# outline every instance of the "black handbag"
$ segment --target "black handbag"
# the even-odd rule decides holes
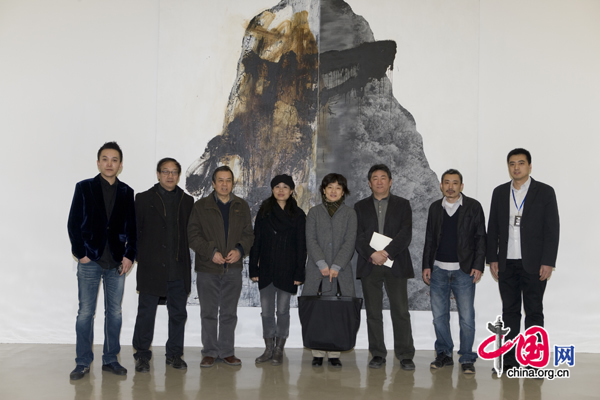
[[[354,297],[342,296],[339,283],[337,281],[337,291],[336,296],[322,296],[322,280],[316,296],[298,296],[298,303],[299,316],[302,327],[303,346],[311,349],[325,351],[346,351],[354,348],[358,331],[360,326],[361,312],[363,299]]]

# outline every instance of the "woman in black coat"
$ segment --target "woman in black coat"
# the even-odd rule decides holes
[[[277,175],[271,182],[272,195],[261,204],[254,226],[255,241],[250,252],[249,270],[250,278],[259,284],[262,312],[263,336],[266,348],[263,354],[255,359],[256,363],[262,363],[272,359],[272,365],[281,365],[283,357],[283,349],[289,333],[290,318],[289,313],[291,295],[297,294],[297,288],[304,280],[306,257],[306,247],[305,230],[306,216],[303,210],[299,208],[293,196],[295,185],[290,175]]]

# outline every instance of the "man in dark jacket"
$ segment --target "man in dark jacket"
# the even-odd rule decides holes
[[[412,212],[409,201],[390,193],[392,182],[391,170],[385,165],[379,164],[371,167],[368,173],[368,181],[373,194],[355,204],[358,224],[356,243],[356,249],[358,253],[357,270],[357,278],[361,279],[367,315],[369,349],[373,357],[369,364],[369,368],[381,368],[386,362],[387,351],[384,340],[383,319],[383,285],[385,285],[389,300],[394,334],[394,351],[403,370],[415,370],[413,359],[415,352],[408,303],[407,279],[415,277],[408,247],[412,238]],[[391,241],[382,249],[372,248],[371,241],[375,232],[385,236]]]
[[[166,364],[178,369],[186,369],[187,365],[181,357],[183,352],[185,325],[187,318],[186,304],[191,284],[191,263],[187,235],[187,225],[194,201],[192,197],[184,192],[178,185],[182,166],[173,158],[164,158],[157,163],[157,175],[158,183],[145,192],[137,194],[135,201],[138,237],[138,246],[137,289],[139,293],[138,311],[133,338],[133,346],[137,351],[134,355],[136,362],[136,372],[149,372],[149,361],[153,355],[150,349],[153,338],[157,305],[165,298],[169,317],[168,340],[166,344]]]
[[[195,252],[195,268],[197,272],[197,287],[201,311],[203,356],[200,367],[212,367],[218,357],[230,365],[241,365],[241,361],[234,354],[235,329],[237,322],[237,305],[242,287],[242,278],[243,258],[249,254],[254,240],[250,209],[247,202],[232,193],[234,181],[233,173],[227,165],[215,169],[212,178],[214,192],[194,203],[188,226],[188,236],[190,248]]]
[[[107,142],[98,150],[97,163],[100,174],[93,178],[77,183],[68,219],[68,232],[72,247],[72,253],[78,260],[77,272],[79,305],[76,326],[77,341],[76,350],[76,367],[70,374],[70,380],[81,379],[90,369],[90,365],[93,360],[93,325],[100,282],[103,281],[105,301],[105,336],[101,370],[124,376],[128,371],[118,363],[117,357],[120,351],[120,343],[119,339],[122,321],[121,308],[126,273],[130,270],[136,255],[136,227],[133,190],[127,185],[116,178],[122,167],[122,151],[116,142]]]
[[[475,318],[474,307],[475,285],[480,279],[485,263],[486,240],[484,212],[479,202],[462,194],[463,187],[462,174],[454,169],[449,169],[442,175],[440,188],[445,197],[431,204],[429,211],[423,255],[422,272],[424,282],[430,286],[431,302],[436,339],[435,345],[436,359],[429,365],[433,370],[453,364],[452,355],[454,345],[452,340],[449,321],[450,294],[453,293],[458,307],[460,331],[460,361],[463,372],[467,374],[475,373],[474,363],[478,355],[472,350],[475,333]]]
[[[509,174],[512,180],[495,188],[492,197],[488,227],[487,259],[492,274],[498,281],[502,304],[502,318],[506,327],[511,329],[504,340],[514,339],[520,331],[522,306],[525,311],[525,329],[534,326],[544,327],[543,298],[547,282],[555,268],[558,249],[560,225],[556,195],[553,188],[530,177],[531,169],[531,154],[526,149],[518,148],[509,152],[507,159]],[[504,371],[518,364],[513,349],[504,355]]]

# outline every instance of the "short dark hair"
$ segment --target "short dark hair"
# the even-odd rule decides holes
[[[508,163],[511,157],[515,155],[525,155],[529,164],[531,164],[531,155],[529,151],[523,148],[517,148],[510,151],[507,156],[507,163]]]
[[[343,191],[346,196],[350,194],[347,184],[347,179],[343,175],[336,173],[330,173],[325,176],[322,181],[321,186],[321,193],[324,194],[325,189],[329,184],[336,183],[343,187]]]
[[[120,158],[120,162],[124,161],[123,160],[123,155],[122,151],[120,147],[116,142],[112,141],[113,142],[106,142],[98,151],[97,155],[97,159],[100,160],[100,157],[103,150],[110,149],[118,151]]]
[[[173,162],[176,166],[178,170],[178,175],[181,175],[181,171],[182,169],[180,163],[173,158],[168,157],[161,159],[157,164],[157,172],[161,172],[161,171],[163,164],[170,162]]]
[[[443,173],[441,178],[440,182],[443,182],[445,175],[458,175],[460,179],[460,182],[462,185],[463,181],[463,177],[461,173],[458,170],[454,169],[449,169]]]
[[[230,173],[232,178],[232,181],[234,181],[234,176],[233,172],[229,166],[225,165],[224,165],[215,169],[212,176],[212,182],[215,183],[216,183],[216,176],[218,172],[226,171]]]
[[[383,171],[387,174],[389,179],[392,180],[392,175],[390,169],[384,164],[376,164],[371,167],[368,172],[368,179],[370,182],[371,177],[374,172],[379,170]]]

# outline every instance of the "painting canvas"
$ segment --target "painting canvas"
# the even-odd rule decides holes
[[[420,278],[421,260],[428,205],[440,197],[438,177],[431,169],[424,153],[422,136],[417,132],[415,118],[394,96],[391,78],[397,53],[397,43],[391,40],[376,40],[368,22],[343,0],[284,0],[273,7],[261,12],[250,20],[243,37],[236,75],[223,116],[223,130],[212,137],[195,162],[188,167],[186,175],[186,189],[198,199],[212,192],[212,172],[220,165],[229,165],[235,173],[234,193],[247,200],[255,216],[262,201],[270,195],[269,181],[277,174],[286,173],[292,175],[297,185],[296,194],[300,206],[306,211],[320,201],[318,186],[323,176],[333,171],[346,175],[351,193],[345,202],[350,205],[371,194],[366,182],[367,171],[372,164],[385,163],[391,168],[394,183],[393,193],[411,201],[413,213],[413,238],[410,248],[416,279],[409,280],[409,305],[412,310],[429,310],[428,290]],[[244,269],[244,284],[239,306],[256,306],[260,304],[257,285],[248,279],[247,263]],[[189,299],[192,304],[197,304],[197,295],[194,291]],[[357,293],[361,295],[360,281],[356,281]]]

